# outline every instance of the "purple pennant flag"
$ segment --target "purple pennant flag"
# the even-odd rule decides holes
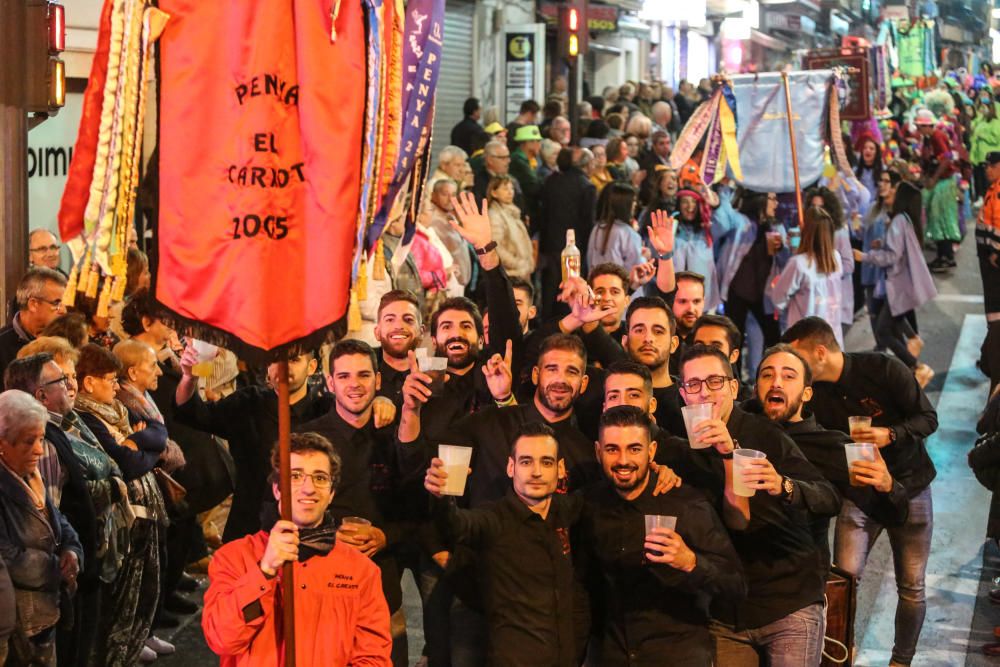
[[[368,233],[367,247],[372,248],[380,237],[387,220],[388,213],[400,190],[410,177],[421,148],[421,131],[432,122],[436,85],[440,66],[443,32],[443,21],[445,0],[408,0],[404,26],[403,63],[401,106],[404,110],[400,149],[393,176],[378,212]],[[430,136],[428,131],[425,142],[429,144]]]

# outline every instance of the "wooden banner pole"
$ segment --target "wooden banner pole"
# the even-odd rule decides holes
[[[782,71],[781,75],[784,87],[786,107],[786,113],[791,150],[793,165],[793,172],[796,192],[796,196],[799,224],[800,231],[803,226],[804,220],[804,216],[801,187],[799,175],[796,143],[794,133],[794,121],[793,121],[789,79],[787,71]]]
[[[278,381],[277,385],[278,403],[278,433],[280,466],[279,473],[280,508],[281,520],[292,521],[292,511],[290,467],[290,403],[287,360],[283,360],[278,363]],[[295,626],[294,603],[294,562],[287,562],[283,564],[281,581],[283,620],[282,626],[284,643],[285,667],[295,667]]]

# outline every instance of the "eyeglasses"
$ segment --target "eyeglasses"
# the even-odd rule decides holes
[[[332,485],[332,479],[328,474],[320,472],[311,474],[298,470],[292,470],[290,476],[292,486],[301,486],[308,477],[311,480],[314,487],[318,489],[329,489]]]
[[[108,376],[102,376],[101,379],[111,384],[120,384],[119,377],[115,375],[110,377]]]
[[[29,248],[29,252],[57,252],[61,250],[61,245],[56,244],[52,244],[52,245],[36,247],[37,248]]]
[[[39,296],[31,297],[31,298],[45,303],[57,310],[63,308],[64,305],[61,299],[49,300]]]
[[[69,386],[69,380],[68,376],[64,375],[56,379],[40,384],[38,388],[44,388],[52,385],[59,384],[63,384],[67,389]]]
[[[717,375],[713,375],[703,379],[693,379],[680,384],[681,389],[690,394],[696,394],[700,392],[703,384],[707,386],[710,391],[717,391],[723,388],[727,382],[734,379],[726,376]]]
[[[505,155],[490,155],[489,157],[494,158],[492,159],[506,160],[510,160],[511,156],[509,154]]]

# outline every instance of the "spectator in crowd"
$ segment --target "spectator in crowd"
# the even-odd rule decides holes
[[[462,149],[456,146],[447,146],[440,151],[438,158],[438,165],[428,181],[427,188],[431,191],[438,180],[447,179],[454,181],[456,187],[461,187],[465,177],[465,171],[468,165],[468,154]]]
[[[83,550],[75,531],[48,494],[38,466],[44,454],[44,436],[48,415],[46,409],[30,395],[20,390],[9,390],[0,394],[0,515],[0,556],[5,562],[16,600],[16,613],[6,619],[16,619],[10,640],[4,642],[8,664],[56,666],[56,625],[60,617],[60,599],[62,595],[72,596],[76,592],[78,575],[83,565]]]
[[[532,125],[536,127],[539,123],[539,116],[541,108],[537,101],[529,99],[522,102],[517,116],[507,124],[506,129],[508,144],[508,148],[513,152],[516,146],[513,142],[517,131],[520,127]]]
[[[953,152],[946,134],[937,128],[938,120],[930,109],[919,109],[914,120],[920,134],[920,161],[925,180],[923,197],[927,220],[926,238],[936,244],[937,256],[928,266],[933,272],[944,272],[955,267],[954,245],[960,241],[958,222],[958,208],[955,204],[958,196],[957,187],[954,177],[957,169],[952,158]]]
[[[653,122],[652,132],[663,132],[671,136],[675,136],[679,129],[675,122],[673,109],[669,103],[662,100],[658,100],[651,106],[651,118]]]
[[[605,146],[600,144],[593,144],[590,149],[594,156],[593,166],[590,176],[590,181],[594,184],[599,197],[605,186],[615,180],[608,168],[607,158]]]
[[[36,266],[28,270],[17,287],[16,298],[18,309],[10,325],[0,329],[0,374],[15,359],[20,348],[38,336],[49,323],[67,311],[62,301],[66,283],[66,277],[50,268]]]
[[[537,173],[540,162],[539,156],[542,137],[536,125],[526,125],[519,128],[514,137],[515,149],[510,153],[511,157],[509,168],[510,175],[516,180],[520,187],[525,205],[524,212],[529,220],[538,220],[538,201],[541,185],[541,180]]]
[[[210,585],[206,593],[202,624],[207,642],[226,667],[278,664],[281,660],[278,574],[287,563],[292,564],[296,583],[305,590],[324,590],[338,581],[353,586],[351,595],[336,595],[336,605],[327,604],[327,597],[296,595],[296,617],[300,628],[326,628],[323,632],[297,633],[297,653],[321,664],[358,664],[386,667],[392,664],[388,609],[381,589],[378,567],[363,552],[336,538],[336,526],[327,511],[337,493],[342,474],[341,460],[329,441],[315,433],[291,435],[292,502],[291,521],[279,520],[269,532],[259,531],[224,546],[216,554],[209,571]],[[274,499],[278,499],[278,454],[275,446],[269,478]]]
[[[610,263],[619,265],[627,272],[631,272],[633,268],[647,261],[643,253],[642,239],[632,225],[636,201],[636,190],[628,184],[615,182],[610,184],[600,198],[603,203],[596,226],[589,239],[587,250],[587,261],[589,266]]]
[[[541,110],[542,119],[539,125],[539,129],[543,136],[549,137],[549,129],[554,119],[563,113],[563,103],[558,99],[551,99],[547,99]]]
[[[473,190],[476,199],[479,203],[488,196],[488,187],[491,180],[498,176],[508,176],[511,162],[511,154],[505,143],[491,140],[485,147],[485,159],[483,168],[475,173],[475,182]],[[515,179],[513,183],[515,190],[515,202],[522,209],[523,197],[520,185]]]
[[[569,146],[571,142],[571,125],[569,120],[560,114],[554,118],[549,126],[548,137],[558,143],[565,148]]]
[[[60,268],[61,252],[61,245],[55,235],[47,229],[35,229],[29,233],[28,239],[29,251],[28,259],[29,267],[37,266],[51,269],[65,274]]]
[[[539,155],[540,161],[537,172],[540,181],[544,183],[545,179],[554,172],[558,171],[557,160],[559,153],[562,149],[558,143],[549,139],[543,139],[541,143]]]
[[[473,142],[475,138],[483,133],[483,128],[479,122],[482,110],[478,98],[467,98],[463,105],[463,119],[451,131],[450,144],[462,149],[467,154],[473,154]]]
[[[690,189],[682,189],[678,192],[679,210],[676,234],[674,263],[677,270],[696,273],[704,277],[706,310],[714,311],[721,302],[718,273],[714,255],[715,234],[709,204],[704,194]]]
[[[451,222],[454,211],[452,200],[458,193],[457,184],[451,179],[440,179],[431,186],[426,209],[428,216],[427,225],[444,245],[451,257],[456,283],[463,288],[469,284],[472,279],[472,251],[462,237],[453,227]]]
[[[74,348],[80,349],[89,342],[89,328],[83,314],[76,312],[68,312],[52,320],[41,332],[41,337],[58,337],[66,339]]]
[[[512,176],[497,176],[491,180],[487,192],[491,230],[503,268],[509,276],[528,280],[534,271],[534,264],[531,240],[527,228],[521,218],[521,212],[514,203],[514,182]]]
[[[653,211],[662,211],[671,216],[678,211],[677,195],[679,188],[676,172],[671,167],[659,165],[653,169],[651,180],[652,196],[647,206],[643,208],[638,220],[640,233],[645,239],[650,222]]]

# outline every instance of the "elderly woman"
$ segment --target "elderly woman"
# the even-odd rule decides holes
[[[538,173],[539,179],[543,181],[550,174],[558,171],[557,160],[561,145],[550,139],[543,139],[540,148],[541,163],[538,168]]]
[[[82,549],[76,533],[48,496],[37,466],[44,452],[43,440],[49,412],[26,392],[11,390],[0,394],[0,556],[6,564],[15,593],[17,616],[15,630],[9,641],[7,665],[55,665],[55,627],[60,615],[60,597],[64,588],[69,595],[75,592],[77,576],[82,562]]]
[[[142,657],[148,661],[150,648],[146,644],[159,599],[160,581],[160,547],[167,520],[163,498],[152,471],[159,463],[167,444],[166,430],[161,423],[151,419],[144,423],[116,398],[122,365],[110,351],[95,344],[89,344],[81,350],[77,366],[79,390],[75,405],[83,421],[118,465],[127,484],[129,501],[135,517],[129,533],[130,547],[104,608],[107,612],[102,620],[104,644],[95,649],[95,663],[103,665],[132,666]]]

